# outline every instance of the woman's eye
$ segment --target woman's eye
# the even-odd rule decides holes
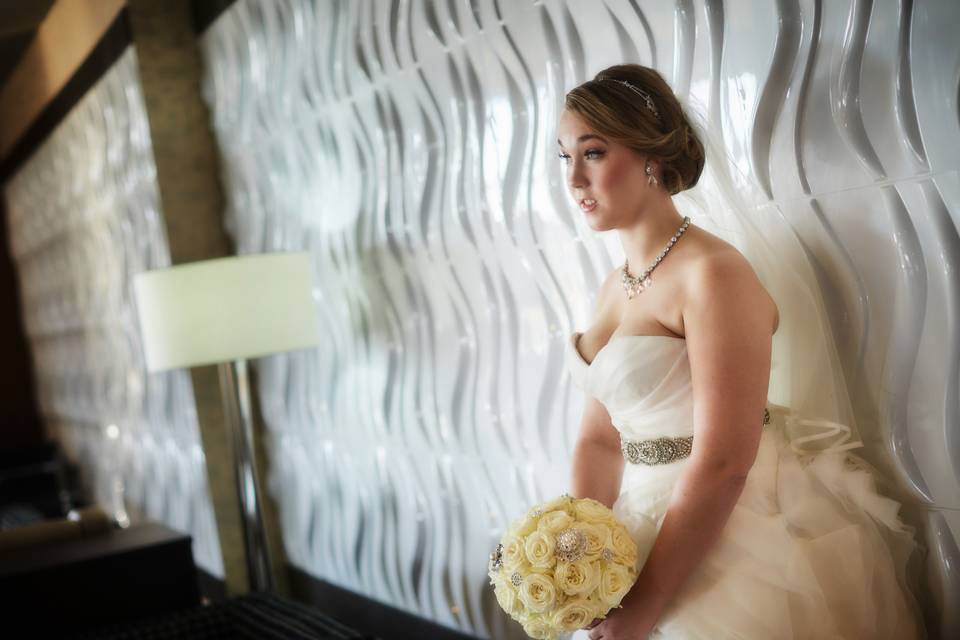
[[[584,156],[589,159],[599,157],[603,155],[603,150],[595,149],[591,149],[584,152]],[[569,154],[559,153],[558,157],[566,162],[570,159]]]

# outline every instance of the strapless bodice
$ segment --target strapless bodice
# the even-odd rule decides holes
[[[565,351],[567,368],[575,385],[601,402],[606,408],[613,424],[625,438],[640,439],[664,436],[676,437],[693,435],[693,401],[691,379],[685,339],[659,335],[624,335],[611,338],[588,365],[577,348],[580,332],[574,332],[568,338]]]

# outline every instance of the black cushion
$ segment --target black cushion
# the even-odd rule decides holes
[[[172,614],[104,628],[79,635],[70,636],[71,640],[158,640],[165,639],[224,640],[232,639],[249,640],[378,640],[374,636],[362,634],[306,605],[270,593],[251,593],[206,606],[183,610]]]

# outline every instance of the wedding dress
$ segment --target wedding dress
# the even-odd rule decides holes
[[[784,425],[797,417],[789,408],[767,402],[768,414],[757,420],[762,432],[758,453],[741,494],[721,534],[661,618],[651,638],[720,640],[733,638],[755,640],[792,639],[911,639],[925,636],[920,610],[906,582],[906,565],[916,545],[913,530],[898,518],[899,503],[876,492],[873,475],[839,447],[808,458],[798,455]],[[613,337],[588,365],[576,346],[581,333],[572,333],[565,347],[565,360],[574,384],[604,404],[623,441],[639,441],[662,437],[693,436],[693,400],[685,339],[659,335],[626,335]],[[660,528],[673,488],[689,457],[662,464],[626,463],[620,493],[612,509],[638,542]],[[580,630],[572,638],[587,638],[587,631]]]

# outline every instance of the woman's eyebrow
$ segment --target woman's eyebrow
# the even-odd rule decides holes
[[[605,143],[609,142],[601,136],[596,134],[589,133],[580,136],[577,140],[577,144],[590,139],[596,139]],[[559,137],[557,140],[558,144],[562,147],[563,145]]]

